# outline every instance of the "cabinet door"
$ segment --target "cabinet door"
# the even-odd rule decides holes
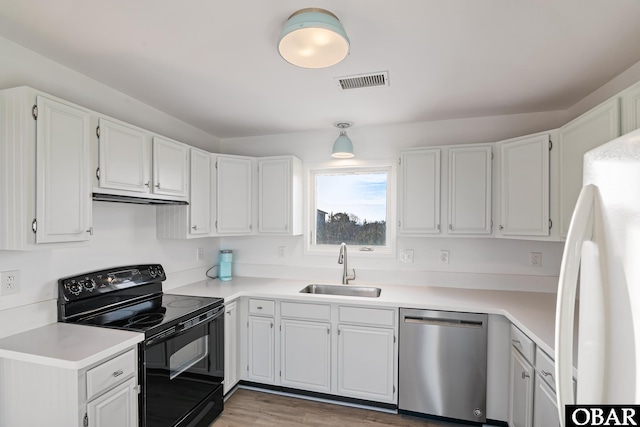
[[[499,229],[502,235],[509,236],[549,236],[549,134],[536,136],[512,140],[498,144],[500,155],[500,224]]]
[[[134,427],[138,425],[138,395],[135,377],[130,379],[97,398],[91,401],[87,405],[88,427]]]
[[[394,371],[394,330],[390,329],[340,325],[338,331],[338,391],[340,395],[381,402],[395,402]]]
[[[217,161],[217,234],[252,234],[252,159],[245,157],[218,155]]]
[[[449,190],[448,229],[448,234],[491,234],[491,206],[492,150],[490,146],[475,147],[453,148],[449,149],[449,181],[448,186]]]
[[[183,197],[187,197],[187,190],[189,147],[183,144],[158,137],[153,137],[153,193],[158,194],[172,196]]]
[[[224,381],[224,394],[228,393],[235,385],[239,381],[238,370],[238,317],[237,302],[231,302],[225,306],[225,327],[224,336],[225,340],[224,371],[225,376]]]
[[[322,392],[330,392],[331,358],[331,329],[330,324],[323,323],[283,320],[281,324],[282,331],[281,348],[281,385],[286,386]]]
[[[248,353],[247,357],[248,363],[248,380],[265,383],[273,383],[275,379],[274,371],[275,367],[274,358],[275,343],[274,326],[274,319],[266,317],[249,316],[248,325]]]
[[[139,130],[100,118],[99,157],[100,172],[99,187],[105,188],[138,192],[143,193],[150,193],[150,148],[148,136]]]
[[[620,136],[620,117],[619,98],[614,98],[600,105],[560,128],[560,211],[560,231],[561,237],[566,237],[573,212],[583,181],[583,162],[584,154],[594,148]]]
[[[440,149],[428,149],[403,152],[400,159],[400,185],[399,230],[402,234],[436,234],[440,232]]]
[[[640,83],[638,83],[621,92],[622,98],[622,133],[625,134],[635,130],[640,129]]]
[[[534,401],[533,424],[534,427],[559,427],[560,424],[555,392],[551,389],[539,375],[536,375],[535,384]]]
[[[533,394],[533,369],[529,363],[513,348],[511,349],[510,374],[510,392],[509,427],[532,427]]]
[[[39,96],[37,100],[38,111],[36,145],[37,182],[36,191],[36,212],[37,226],[36,243],[79,241],[88,240],[91,223],[90,154],[89,112]]]
[[[289,233],[290,227],[291,199],[291,159],[273,159],[265,160],[259,159],[258,164],[259,186],[259,214],[258,231],[261,233],[275,233],[284,234]]]
[[[209,153],[196,149],[190,149],[190,203],[189,207],[190,219],[190,235],[210,234],[211,212],[211,204],[210,200],[211,194],[211,157]]]

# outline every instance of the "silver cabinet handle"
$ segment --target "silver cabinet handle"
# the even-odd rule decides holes
[[[522,374],[522,378],[523,380],[530,377],[531,376],[527,373],[523,371]]]
[[[330,334],[330,328],[327,328],[327,334]]]
[[[119,370],[112,373],[113,377],[117,377],[123,374],[124,373],[123,370]]]
[[[150,182],[146,182],[144,185],[147,187],[151,186],[150,185]]]
[[[541,370],[541,374],[546,377],[549,376],[553,377],[552,373],[548,372],[544,370]]]
[[[195,225],[191,228],[194,230],[197,230],[197,225]]]
[[[501,224],[499,227],[500,230],[503,230],[504,228]]]
[[[264,308],[261,306],[255,307],[259,310],[262,310]]]
[[[91,227],[85,231],[90,234],[92,237],[93,233],[93,227]]]
[[[159,181],[156,185],[155,183],[155,188],[160,188],[160,185]]]
[[[452,224],[449,224],[449,230],[451,230],[452,232],[453,228]]]
[[[516,345],[521,345],[521,344],[520,340],[516,339],[512,339],[512,343]]]

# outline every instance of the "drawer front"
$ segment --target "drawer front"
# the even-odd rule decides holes
[[[365,324],[379,326],[394,326],[397,315],[396,310],[358,307],[344,306],[339,306],[339,323],[350,323]]]
[[[271,300],[253,299],[249,299],[249,312],[250,314],[274,316],[275,312],[275,302]]]
[[[329,321],[331,317],[331,306],[322,304],[312,304],[289,302],[281,302],[281,316],[284,317]]]
[[[535,346],[534,342],[527,336],[523,332],[513,325],[511,325],[511,340],[512,346],[518,350],[526,359],[529,363],[533,364],[534,360]]]
[[[135,350],[131,350],[121,355],[113,358],[91,369],[86,373],[87,391],[87,401],[98,395],[106,391],[134,375],[137,363]]]
[[[542,379],[555,391],[555,370],[554,361],[545,353],[539,349],[537,349],[536,354],[536,360],[535,364],[536,370]]]

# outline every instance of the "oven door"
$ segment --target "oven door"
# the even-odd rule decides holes
[[[148,427],[185,427],[208,426],[222,410],[222,383],[224,376],[224,307],[220,307],[218,313],[199,324],[197,318],[193,321],[188,320],[181,324],[192,324],[178,332],[163,336],[150,337],[143,344],[141,373],[142,375],[141,416],[141,425]]]

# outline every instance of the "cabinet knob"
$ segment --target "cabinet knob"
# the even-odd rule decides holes
[[[93,235],[93,227],[91,227],[85,231],[90,234],[92,237]]]
[[[151,186],[150,185],[149,181],[148,183],[147,181],[144,185],[147,187]]]
[[[500,230],[503,230],[504,228],[501,224],[499,227]]]
[[[527,373],[523,371],[522,374],[522,378],[523,380],[530,377],[531,376]]]
[[[452,232],[453,228],[452,224],[449,224],[449,230],[451,230]]]
[[[194,230],[197,230],[197,225],[195,225],[191,228]]]
[[[160,185],[159,181],[156,185],[155,183],[155,188],[160,188]]]

